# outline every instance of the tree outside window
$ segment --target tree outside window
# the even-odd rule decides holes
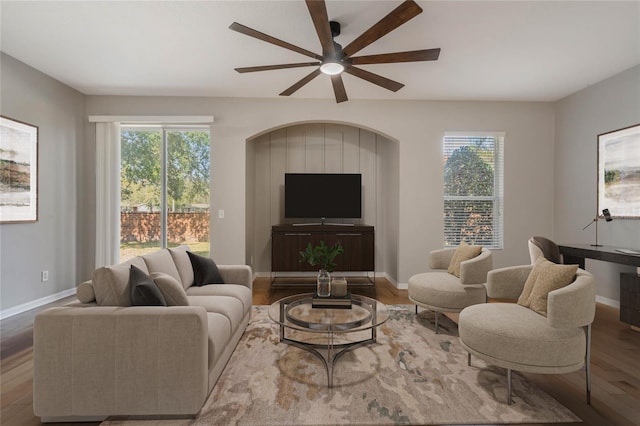
[[[463,241],[472,244],[482,245],[489,248],[502,248],[502,149],[503,135],[487,134],[447,134],[444,138],[444,246],[457,246]]]
[[[156,250],[162,247],[172,247],[182,244],[188,244],[193,252],[203,255],[209,254],[210,156],[210,139],[208,130],[196,129],[175,130],[159,127],[147,128],[123,127],[121,135],[121,260]]]

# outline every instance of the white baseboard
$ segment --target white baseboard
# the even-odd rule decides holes
[[[619,309],[620,307],[620,302],[616,300],[608,298],[601,296],[597,296],[596,294],[596,302],[600,303]]]
[[[0,321],[10,317],[30,310],[59,300],[72,295],[76,294],[76,287],[70,289],[29,302],[13,307],[5,309],[0,312]]]

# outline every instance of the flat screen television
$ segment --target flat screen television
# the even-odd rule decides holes
[[[362,203],[361,174],[307,173],[285,173],[285,218],[362,218]]]

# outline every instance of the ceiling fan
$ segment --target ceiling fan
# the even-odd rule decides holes
[[[312,66],[317,67],[310,73],[282,92],[280,96],[289,96],[322,73],[330,75],[337,104],[348,100],[341,73],[345,72],[394,92],[402,88],[403,84],[355,66],[356,65],[426,61],[438,60],[440,48],[360,56],[353,55],[421,13],[422,9],[414,0],[406,0],[396,8],[350,43],[344,48],[333,40],[340,32],[340,23],[329,20],[325,0],[306,0],[306,4],[318,35],[322,49],[322,55],[317,54],[235,22],[229,28],[238,32],[315,59],[315,62],[307,62],[236,68],[237,72],[242,73]]]

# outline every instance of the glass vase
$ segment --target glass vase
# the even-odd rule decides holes
[[[329,297],[331,293],[331,278],[327,270],[321,269],[317,277],[317,295],[320,297]]]

